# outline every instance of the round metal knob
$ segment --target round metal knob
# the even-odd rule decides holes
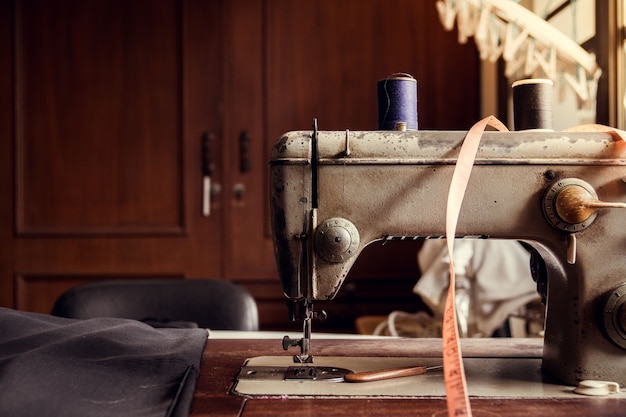
[[[595,191],[591,185],[582,180],[574,178],[566,178],[555,183],[545,192],[543,200],[543,209],[545,217],[555,228],[569,232],[577,232],[587,227],[596,219],[598,210],[604,208],[626,208],[626,203],[618,202],[608,202],[600,201]]]
[[[603,314],[605,330],[612,341],[622,348],[626,349],[626,282],[617,287],[609,293],[605,300]]]
[[[317,253],[324,259],[329,262],[343,262],[356,254],[360,243],[360,236],[354,224],[347,220],[342,218],[329,218],[317,227],[315,239],[315,248]]]

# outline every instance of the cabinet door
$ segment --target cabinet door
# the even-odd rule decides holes
[[[48,313],[56,296],[71,285],[96,279],[173,277],[188,278],[221,275],[221,204],[216,196],[210,216],[202,216],[202,138],[205,131],[221,136],[221,85],[220,2],[161,0],[57,0],[21,0],[13,3],[12,61],[3,61],[1,73],[15,81],[10,116],[3,116],[2,141],[12,141],[13,166],[1,166],[2,182],[13,185],[14,197],[10,217],[1,218],[3,232],[12,221],[14,234],[2,233],[2,246],[12,248],[12,262],[1,266],[2,305]],[[221,181],[221,169],[216,159],[213,182]],[[220,141],[213,141],[212,155],[220,155]]]
[[[225,3],[225,43],[227,69],[224,74],[225,126],[223,139],[225,144],[227,173],[224,185],[225,200],[227,205],[225,212],[226,225],[225,244],[226,274],[233,279],[244,280],[263,278],[276,278],[276,270],[268,224],[269,214],[267,175],[268,164],[265,135],[266,92],[264,86],[264,55],[265,51],[264,32],[264,1],[230,0]]]

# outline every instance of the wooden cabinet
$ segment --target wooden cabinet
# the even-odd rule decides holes
[[[5,46],[13,52],[12,59],[2,61],[3,84],[12,86],[2,97],[10,97],[9,112],[2,115],[2,144],[13,157],[12,164],[2,165],[2,182],[9,187],[3,193],[3,209],[11,215],[2,217],[2,246],[12,248],[12,256],[1,270],[2,305],[48,313],[57,295],[70,286],[93,280],[123,278],[220,276],[221,272],[223,224],[218,200],[211,216],[201,215],[201,138],[206,131],[222,134],[221,87],[223,52],[219,30],[221,2],[132,0],[58,1],[19,0],[12,2],[3,1],[3,27],[12,28]],[[223,166],[216,165],[214,182],[222,181]],[[222,152],[222,142],[215,141],[212,151],[215,157]]]
[[[188,278],[218,276],[247,285],[258,301],[263,329],[289,327],[274,262],[268,207],[268,163],[270,147],[284,131],[310,129],[314,117],[323,130],[371,130],[376,128],[376,81],[396,72],[408,72],[418,79],[420,129],[466,129],[479,118],[478,58],[473,44],[458,45],[455,34],[442,30],[433,2],[356,0],[335,1],[245,0],[204,1],[198,0],[95,0],[87,2],[78,0],[0,0],[0,157],[0,183],[3,195],[0,205],[0,305],[45,313],[64,289],[81,282],[114,278],[170,277]],[[326,307],[338,318],[325,324],[328,329],[349,327],[354,315],[383,313],[395,308],[410,309],[416,301],[410,290],[418,276],[414,247],[368,247],[368,255],[359,260],[339,299]],[[210,216],[202,214],[202,137],[210,132],[213,193]]]

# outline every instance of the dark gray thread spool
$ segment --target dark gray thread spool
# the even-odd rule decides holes
[[[417,103],[417,82],[410,74],[393,74],[388,78],[378,81],[377,85],[378,99],[378,126],[379,130],[418,130]]]
[[[553,82],[548,79],[526,79],[517,81],[512,84],[513,92],[514,118],[514,127],[516,131],[527,130],[553,130],[552,117],[552,104]]]

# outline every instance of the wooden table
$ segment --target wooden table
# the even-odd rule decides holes
[[[195,395],[190,412],[190,417],[211,416],[233,417],[238,416],[250,417],[259,416],[291,416],[295,417],[320,416],[419,416],[447,417],[445,399],[422,398],[416,399],[260,399],[249,399],[228,394],[240,368],[246,359],[257,356],[294,354],[282,350],[280,339],[209,339],[206,345]],[[626,416],[626,401],[608,397],[582,397],[578,399],[513,399],[471,398],[472,413],[475,417],[582,416]],[[360,356],[405,357],[416,356],[417,351],[421,357],[441,357],[441,339],[393,339],[333,339],[323,340],[314,339],[312,345],[313,354],[320,356]],[[497,352],[513,356],[541,356],[541,339],[463,339],[462,344],[463,356],[488,357]]]

